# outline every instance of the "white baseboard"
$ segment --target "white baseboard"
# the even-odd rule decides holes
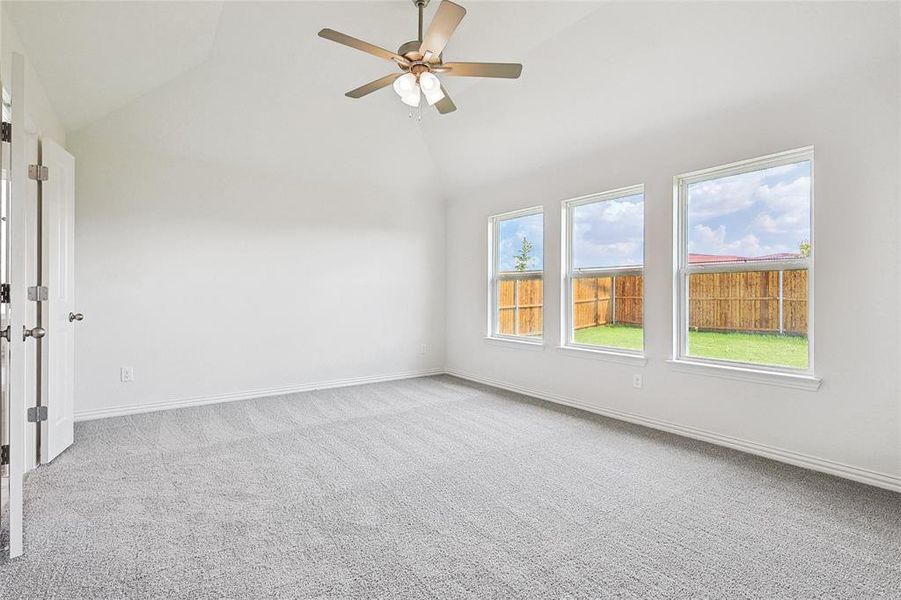
[[[446,370],[447,374],[463,379],[595,413],[604,416],[731,448],[756,455],[882,488],[901,493],[901,477],[874,471],[771,446],[720,434],[709,431],[623,411],[601,407],[578,400],[555,394],[534,390],[506,382],[454,370]]]
[[[75,421],[84,421],[197,406],[275,396],[324,389],[328,389],[407,379],[426,376],[444,374],[444,370],[439,368],[387,375],[358,377],[279,387],[250,390],[239,392],[178,399],[81,411],[75,411]]]

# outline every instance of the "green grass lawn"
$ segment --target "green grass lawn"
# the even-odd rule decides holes
[[[691,356],[802,368],[807,368],[808,348],[807,337],[780,335],[715,332],[699,332],[691,331],[689,335],[689,352]],[[609,325],[576,330],[575,335],[575,342],[580,344],[597,345],[634,350],[642,350],[643,328],[634,326],[622,325]]]
[[[575,342],[581,344],[606,346],[639,351],[643,349],[643,327],[624,325],[606,325],[575,330]]]

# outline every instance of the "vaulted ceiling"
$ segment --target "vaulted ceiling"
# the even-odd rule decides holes
[[[416,11],[409,0],[389,2],[8,2],[9,10],[28,53],[65,128],[77,136],[118,136],[137,146],[274,169],[300,169],[330,177],[336,163],[346,166],[347,177],[366,177],[387,185],[400,176],[434,178],[449,188],[485,182],[640,135],[670,122],[701,118],[708,111],[757,102],[898,55],[898,4],[861,3],[525,2],[462,1],[469,12],[444,54],[451,60],[518,61],[526,66],[518,81],[448,79],[447,86],[460,110],[445,117],[426,110],[422,123],[412,120],[389,88],[357,101],[343,97],[343,92],[392,71],[392,64],[317,38],[317,30],[327,26],[392,49],[416,35]],[[439,2],[432,0],[426,19]]]
[[[38,72],[57,113],[67,131],[77,130],[207,60],[211,53],[222,8],[222,2],[172,2],[164,5],[158,2],[9,2],[8,8],[33,64]]]

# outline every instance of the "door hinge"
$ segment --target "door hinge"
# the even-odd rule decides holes
[[[40,302],[48,300],[49,296],[48,288],[45,286],[30,286],[28,289],[28,301]]]
[[[37,181],[47,181],[49,177],[48,167],[40,165],[34,164],[28,165],[28,175],[29,179]]]
[[[2,445],[0,448],[0,465],[9,465],[9,449],[10,451],[9,445]]]
[[[37,423],[42,422],[47,420],[48,416],[47,407],[45,406],[39,406],[37,407],[31,407],[27,409],[27,422],[33,423]]]
[[[10,296],[11,292],[9,283],[0,284],[0,303],[10,304]]]
[[[2,122],[2,125],[0,125],[0,141],[5,142],[11,142],[12,136],[12,127],[11,123],[7,122]]]

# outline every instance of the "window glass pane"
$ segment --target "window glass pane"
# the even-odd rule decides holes
[[[804,369],[808,368],[808,259],[810,251],[811,162],[806,161],[698,182],[688,185],[687,210],[687,266],[707,265],[704,273],[693,272],[687,276],[687,354],[696,357]],[[747,269],[735,270],[735,263],[747,264]],[[730,266],[717,272],[718,264]],[[781,269],[771,270],[779,260]]]
[[[807,316],[808,312],[807,269],[780,271],[751,271],[690,274],[689,279],[689,324],[688,341],[689,353],[693,356],[798,368],[808,368]]]
[[[572,257],[574,269],[635,266],[640,267],[643,263],[643,193],[629,196],[574,206],[572,210],[572,226],[573,238]]]
[[[499,224],[498,261],[500,272],[533,271],[541,271],[543,267],[543,214],[533,214],[525,216],[502,220]]]
[[[496,272],[493,277],[496,291],[496,333],[505,336],[518,336],[533,339],[541,339],[543,328],[543,214],[539,213],[499,220],[497,224],[498,236],[496,250]]]
[[[577,344],[608,347],[636,351],[643,350],[643,277],[642,272],[644,248],[643,229],[643,193],[576,205],[569,209],[572,221],[571,274],[571,306],[572,342]]]
[[[797,163],[693,183],[688,186],[687,216],[689,264],[736,262],[748,262],[800,258],[810,253],[810,213],[811,165],[809,160]]]

